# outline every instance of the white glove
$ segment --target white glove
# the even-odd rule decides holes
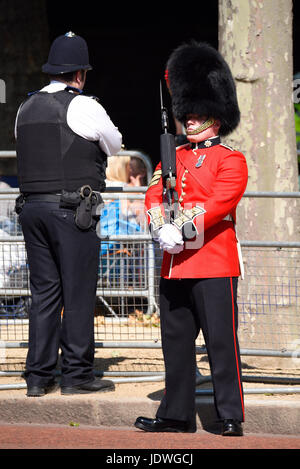
[[[177,254],[183,251],[184,247],[183,245],[176,244],[173,248],[169,248],[165,249],[169,254]]]
[[[159,236],[158,240],[160,245],[160,248],[166,251],[171,254],[177,254],[181,252],[184,248],[183,244],[184,244],[181,232],[173,225],[169,224],[165,224],[159,231]]]

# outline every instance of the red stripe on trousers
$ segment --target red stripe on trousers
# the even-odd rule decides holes
[[[234,306],[234,298],[233,291],[232,278],[230,278],[231,289],[232,305],[232,311],[233,327],[234,345],[235,349],[235,353],[237,370],[239,386],[239,390],[240,394],[243,417],[243,420],[245,416],[244,407],[243,396],[242,389],[240,373],[238,362],[237,346],[236,335],[235,323]]]

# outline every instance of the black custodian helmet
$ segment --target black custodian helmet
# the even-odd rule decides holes
[[[239,124],[240,116],[240,112],[237,99],[236,88],[234,80],[228,65],[220,53],[214,48],[208,44],[193,42],[190,44],[184,44],[175,49],[169,58],[167,64],[166,77],[172,100],[173,113],[178,120],[184,124],[188,114],[195,114],[219,119],[221,123],[219,134],[225,136],[232,132]]]
[[[64,35],[57,37],[53,42],[50,49],[47,63],[43,65],[42,70],[43,72],[51,75],[55,75],[67,73],[79,70],[91,70],[92,68],[89,62],[89,54],[86,40],[70,31]]]

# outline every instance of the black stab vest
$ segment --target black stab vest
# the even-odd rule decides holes
[[[81,137],[71,130],[67,123],[67,112],[69,104],[77,95],[66,90],[53,93],[39,92],[32,95],[21,105],[17,120],[17,144],[16,148],[17,154],[18,179],[20,191],[24,193],[58,193],[63,189],[69,191],[75,191],[83,185],[89,184],[93,190],[105,191],[105,173],[107,157],[99,147],[98,142],[89,141]]]

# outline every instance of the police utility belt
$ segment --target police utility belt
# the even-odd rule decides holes
[[[92,226],[93,220],[99,220],[100,216],[100,211],[104,204],[102,197],[100,192],[94,191],[92,189],[89,185],[85,185],[74,192],[70,192],[63,190],[61,194],[21,194],[16,200],[15,210],[17,214],[20,214],[26,201],[31,201],[52,202],[59,203],[60,208],[70,209],[75,211],[74,220],[75,218],[75,223],[80,230],[87,230]]]

